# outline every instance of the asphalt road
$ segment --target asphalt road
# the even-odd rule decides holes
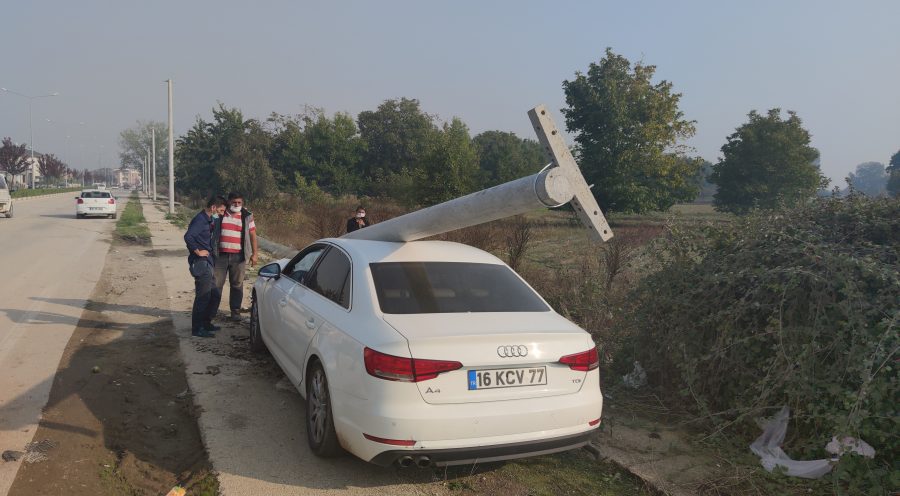
[[[45,404],[63,351],[79,320],[83,307],[100,277],[115,221],[106,219],[76,219],[74,215],[74,193],[15,200],[15,218],[0,218],[0,372],[0,451],[11,450],[23,451],[25,444],[31,441]],[[0,462],[0,495],[6,495],[22,460],[15,462]]]

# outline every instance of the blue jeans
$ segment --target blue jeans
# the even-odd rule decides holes
[[[221,293],[216,286],[212,263],[207,259],[198,259],[190,265],[190,272],[195,280],[195,298],[192,309],[192,331],[194,334],[210,324],[218,309],[221,298]]]

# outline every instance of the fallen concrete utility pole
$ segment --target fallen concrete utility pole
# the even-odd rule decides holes
[[[555,207],[571,202],[580,220],[589,230],[592,238],[597,241],[606,241],[613,236],[612,232],[580,170],[545,107],[541,105],[529,111],[529,115],[539,140],[552,164],[539,173],[506,183],[385,221],[344,235],[342,238],[398,242],[408,242],[528,212],[540,207]]]

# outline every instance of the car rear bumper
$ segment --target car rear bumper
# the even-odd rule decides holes
[[[379,466],[389,466],[405,456],[412,456],[415,460],[426,456],[430,463],[439,466],[444,466],[483,463],[549,454],[583,447],[588,443],[595,430],[591,430],[577,434],[533,441],[466,448],[406,450],[394,450],[382,452],[369,461]]]
[[[76,214],[81,215],[111,215],[116,214],[117,211],[115,206],[111,206],[109,207],[93,207],[93,209],[89,207],[76,207]]]
[[[5,213],[9,211],[12,205],[11,201],[6,201],[0,200],[0,213]]]

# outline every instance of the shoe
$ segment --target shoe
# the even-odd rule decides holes
[[[203,326],[203,329],[209,332],[215,332],[220,330],[222,326],[215,325],[211,323],[208,323]]]
[[[230,316],[230,320],[237,322],[243,321],[242,320],[242,318],[240,313],[241,312],[232,310]]]
[[[205,329],[201,329],[198,331],[192,331],[192,337],[211,338],[215,336],[212,333]]]

